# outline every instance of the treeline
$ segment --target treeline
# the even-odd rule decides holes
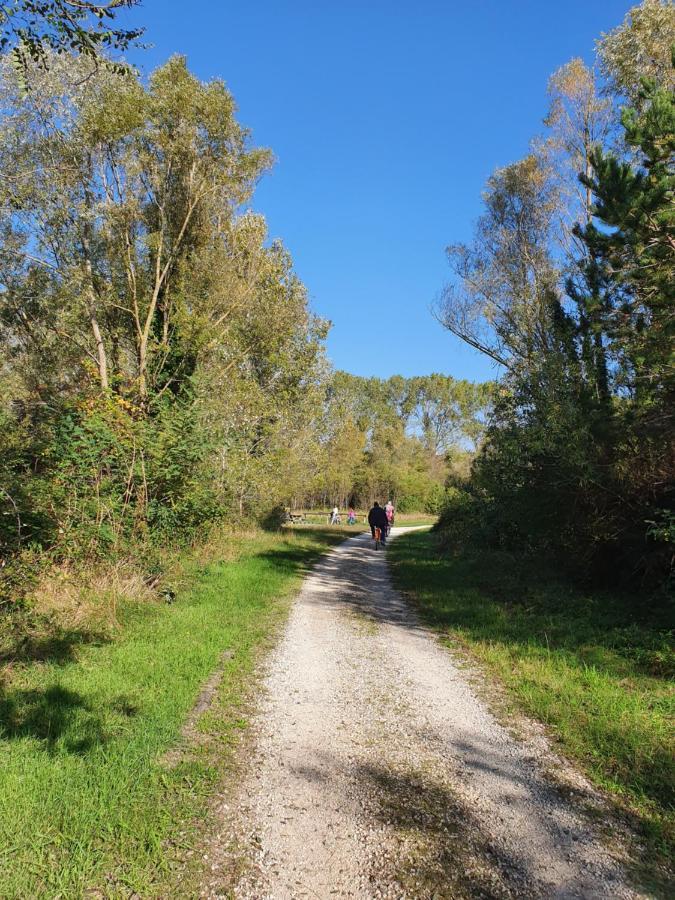
[[[545,129],[524,159],[496,171],[488,181],[474,241],[447,248],[454,277],[442,294],[437,314],[448,329],[495,361],[503,374],[485,440],[467,481],[457,482],[442,520],[449,543],[476,542],[519,552],[544,553],[570,566],[577,574],[626,579],[652,585],[670,577],[673,559],[674,409],[675,222],[674,191],[675,116],[674,91],[675,8],[671,1],[647,0],[629,12],[624,23],[598,41],[596,71],[576,58],[555,73],[549,83],[550,106]]]
[[[441,376],[384,382],[332,373],[323,352],[327,326],[309,311],[306,292],[282,243],[269,240],[263,217],[246,210],[257,181],[270,165],[271,153],[252,145],[248,132],[236,121],[234,100],[220,80],[202,84],[188,70],[184,59],[175,56],[144,83],[133,73],[88,58],[44,53],[48,55],[23,71],[6,58],[0,67],[0,515],[1,603],[16,600],[46,563],[131,558],[150,571],[157,563],[157,550],[203,537],[214,523],[252,517],[262,521],[287,504],[366,502],[389,493],[407,508],[438,509],[443,493],[449,452],[462,456],[480,436],[487,389]]]
[[[305,494],[295,499],[295,505],[370,507],[375,499],[383,503],[392,498],[399,511],[439,512],[445,502],[448,479],[468,472],[470,461],[482,437],[493,390],[491,384],[478,384],[438,374],[408,378],[394,376],[386,380],[360,377],[337,371],[328,382],[324,417],[320,427],[320,446],[315,462],[314,475]]]

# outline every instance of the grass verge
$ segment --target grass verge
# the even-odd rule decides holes
[[[210,795],[227,765],[228,753],[244,723],[242,708],[258,652],[284,619],[291,596],[308,567],[327,547],[345,538],[343,533],[312,528],[272,534],[259,533],[227,539],[227,562],[187,563],[188,587],[172,603],[131,603],[117,610],[118,629],[91,633],[81,627],[45,641],[30,658],[5,666],[0,683],[0,897],[171,896],[172,874],[193,837],[195,825],[207,812]],[[227,706],[227,715],[204,717],[205,746],[181,755],[169,766],[166,753],[179,742],[182,728],[206,678],[223,662],[223,676],[218,690],[219,704]]]
[[[436,534],[427,531],[405,535],[393,542],[388,552],[398,586],[412,599],[424,620],[437,629],[451,643],[459,641],[489,676],[496,676],[519,708],[548,726],[566,754],[578,761],[594,783],[608,790],[644,836],[641,877],[650,869],[656,884],[661,883],[673,845],[674,756],[673,728],[674,696],[672,678],[674,662],[672,639],[664,613],[636,607],[629,597],[583,593],[550,577],[525,571],[519,562],[503,554],[485,552],[474,557],[454,558],[441,551]]]

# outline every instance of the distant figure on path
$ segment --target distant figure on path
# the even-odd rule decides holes
[[[375,529],[378,528],[381,530],[381,541],[384,545],[387,528],[387,516],[384,509],[383,509],[376,500],[373,506],[369,512],[368,517],[368,522],[371,528],[371,534],[375,540]]]
[[[339,510],[336,505],[332,510],[331,514],[330,523],[332,525],[339,524],[340,519],[339,514]]]
[[[390,499],[385,506],[385,512],[387,519],[387,534],[394,525],[394,505]]]
[[[348,525],[352,525],[356,524],[356,513],[354,509],[350,506],[348,510],[348,514],[347,523]]]

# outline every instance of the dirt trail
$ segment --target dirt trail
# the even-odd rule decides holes
[[[556,790],[545,773],[556,762],[542,739],[516,740],[498,723],[471,687],[469,676],[421,625],[390,583],[385,553],[374,551],[368,535],[349,540],[323,558],[307,578],[291,614],[284,638],[268,662],[263,700],[255,724],[255,748],[233,814],[224,808],[221,835],[209,850],[210,879],[201,896],[285,900],[289,898],[629,898],[640,897],[625,884],[621,869],[577,809],[593,793],[581,785],[574,800]],[[236,862],[244,862],[244,873],[234,888],[228,882]]]

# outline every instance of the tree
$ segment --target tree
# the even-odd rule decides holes
[[[475,449],[480,440],[484,425],[484,415],[489,403],[489,386],[456,379],[440,374],[433,374],[429,376],[420,376],[410,379],[409,393],[415,405],[412,420],[414,429],[418,430],[426,449],[433,455],[443,457],[454,449]]]
[[[449,245],[446,252],[458,281],[445,286],[435,313],[442,325],[473,347],[508,369],[529,364],[537,353],[547,346],[552,302],[555,298],[558,275],[549,250],[554,218],[559,207],[558,192],[542,157],[533,153],[521,161],[496,171],[490,178],[484,195],[485,211],[478,221],[474,243]]]
[[[575,58],[561,67],[551,76],[548,86],[550,105],[545,121],[549,136],[542,148],[560,180],[559,195],[564,212],[562,226],[564,247],[568,250],[574,222],[589,222],[592,216],[591,207],[592,202],[590,189],[581,184],[578,177],[581,171],[589,176],[591,168],[591,152],[597,144],[605,144],[614,124],[614,112],[611,100],[600,95],[594,73],[580,58]]]
[[[669,83],[643,78],[640,90],[630,89],[636,105],[622,114],[624,153],[606,149],[608,107],[599,99],[589,72],[578,62],[556,73],[551,124],[561,156],[549,154],[552,208],[558,201],[559,163],[579,165],[581,193],[574,199],[576,258],[566,264],[565,298],[556,285],[541,297],[543,314],[533,341],[518,306],[502,298],[536,298],[518,269],[516,253],[494,251],[529,246],[522,240],[538,211],[509,218],[495,215],[495,189],[486,191],[486,213],[479,222],[480,243],[464,253],[464,303],[471,300],[485,329],[482,341],[469,329],[468,340],[508,367],[499,384],[485,439],[476,457],[467,491],[449,511],[445,522],[464,514],[477,539],[514,550],[552,554],[567,565],[573,559],[577,575],[599,574],[603,580],[667,576],[673,558],[666,545],[671,533],[674,473],[672,408],[675,395],[675,296],[672,277],[675,258],[674,178],[675,134],[674,93]],[[538,232],[545,269],[550,268],[551,229]],[[450,305],[451,325],[457,325],[458,305]],[[524,269],[533,257],[530,250],[521,261]]]
[[[13,174],[3,181],[6,284],[4,303],[15,310],[14,321],[27,339],[32,325],[18,314],[23,302],[22,290],[12,289],[37,278],[48,278],[42,292],[50,309],[51,325],[95,362],[99,387],[121,393],[146,410],[154,390],[165,390],[189,373],[194,361],[184,342],[200,343],[199,330],[223,323],[229,301],[218,291],[207,291],[204,281],[222,250],[224,231],[238,205],[245,201],[270,158],[266,151],[247,149],[247,133],[236,123],[232,98],[220,81],[203,86],[187,70],[184,59],[176,57],[152,75],[146,91],[132,75],[121,79],[107,74],[70,90],[61,78],[65,65],[38,75],[38,90],[25,97],[13,90],[11,78],[6,80],[5,101],[13,110],[0,151],[0,170]],[[57,293],[63,298],[58,313],[54,312]]]
[[[316,486],[324,497],[327,505],[336,504],[344,509],[349,504],[359,477],[359,471],[363,464],[365,444],[365,436],[351,419],[347,418],[336,423],[337,425],[329,439],[322,444],[320,462],[318,469]]]
[[[609,33],[603,34],[596,45],[602,73],[608,80],[611,90],[621,97],[626,98],[634,106],[644,101],[640,94],[642,78],[651,79],[666,89],[675,87],[675,79],[671,62],[672,47],[675,43],[675,6],[671,0],[644,0],[641,4],[633,7],[629,10],[622,24]]]
[[[368,506],[375,499],[394,498],[402,509],[436,511],[450,470],[459,456],[472,453],[484,429],[485,412],[490,401],[490,388],[438,374],[411,378],[395,375],[388,379],[364,378],[337,371],[328,382],[323,414],[319,427],[321,448],[315,479],[305,497],[310,502],[328,503],[354,501]]]
[[[229,230],[227,259],[216,268],[212,263],[201,273],[218,315],[209,314],[199,358],[200,364],[197,376],[209,438],[213,450],[211,479],[224,506],[232,505],[242,514],[253,508],[265,509],[280,503],[288,503],[303,493],[316,471],[324,424],[320,411],[328,373],[322,349],[328,326],[309,313],[305,288],[294,274],[289,254],[278,241],[268,246],[265,219],[247,212]]]
[[[113,66],[101,53],[113,50],[125,51],[142,36],[143,28],[130,29],[115,27],[114,20],[120,9],[137,6],[141,0],[109,0],[105,3],[97,3],[86,0],[11,0],[0,8],[0,51],[10,50],[24,83],[32,62],[45,67],[52,53],[78,53],[97,63],[101,62],[117,71],[124,71],[124,66]]]
[[[673,208],[675,135],[675,105],[673,92],[645,80],[638,98],[638,108],[625,110],[623,116],[626,143],[635,153],[638,162],[625,161],[599,147],[591,155],[592,173],[582,176],[583,183],[594,195],[593,213],[600,226],[592,222],[578,232],[588,249],[591,261],[585,268],[590,279],[600,266],[614,301],[604,306],[603,323],[616,359],[622,366],[621,385],[637,398],[654,398],[672,393],[675,373],[672,351],[675,328],[673,269],[675,261],[675,213]]]
[[[593,70],[577,57],[555,72],[549,81],[548,91],[551,101],[545,123],[548,127],[548,139],[541,145],[559,189],[560,219],[559,238],[563,254],[562,263],[568,294],[574,304],[575,330],[581,344],[581,358],[586,368],[586,375],[596,398],[608,399],[609,393],[606,351],[598,318],[604,302],[602,273],[598,267],[594,268],[588,250],[578,236],[576,228],[577,223],[589,224],[593,216],[591,188],[580,181],[579,174],[590,175],[592,154],[596,147],[607,142],[615,123],[615,111],[611,99],[600,95]],[[561,309],[558,314],[558,325],[562,325],[565,318]],[[580,260],[584,261],[582,275],[579,270]],[[579,289],[579,282],[585,282],[584,289]]]
[[[153,73],[146,88],[131,72],[121,78],[102,66],[91,78],[77,78],[86,61],[54,57],[47,68],[30,70],[37,89],[23,94],[15,71],[4,61],[0,88],[5,116],[0,134],[0,379],[8,389],[0,404],[13,438],[0,448],[0,473],[11,482],[2,486],[2,515],[16,502],[24,536],[52,545],[57,533],[60,552],[86,545],[88,553],[156,539],[184,539],[228,510],[261,513],[296,494],[318,446],[316,427],[325,371],[322,348],[327,326],[309,313],[306,293],[281,242],[269,242],[264,218],[241,210],[270,159],[268,151],[249,146],[249,134],[236,122],[233,99],[221,82],[200,83],[177,56]],[[39,523],[29,534],[22,523]]]

